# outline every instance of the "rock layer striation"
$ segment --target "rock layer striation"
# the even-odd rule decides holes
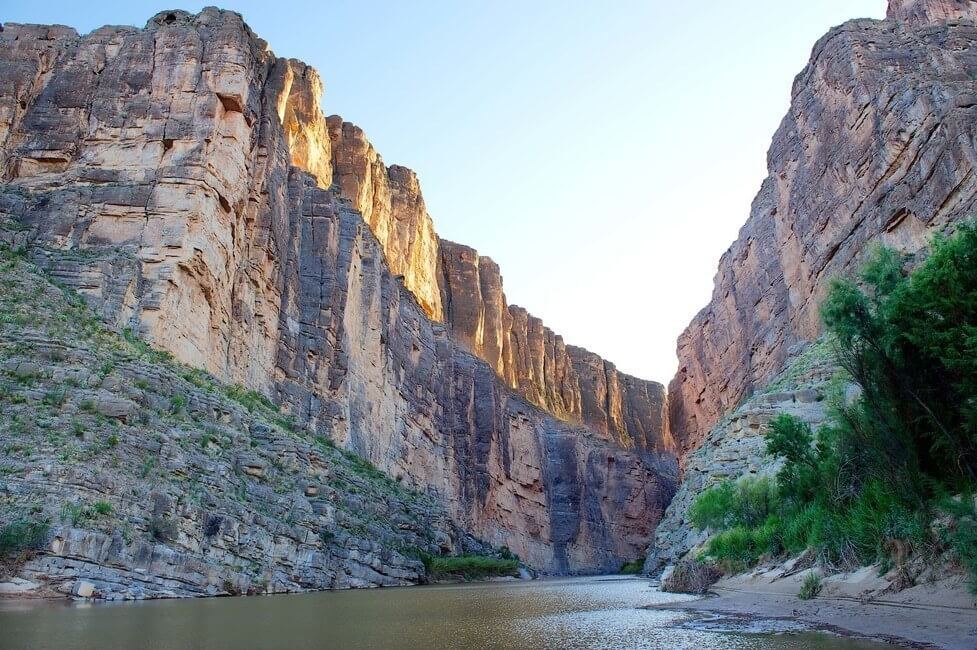
[[[477,256],[449,270],[451,245],[437,240],[413,172],[385,165],[358,129],[338,118],[324,118],[316,100],[322,88],[316,73],[300,62],[277,58],[235,13],[209,8],[196,15],[178,11],[160,12],[142,29],[109,26],[82,36],[67,28],[6,24],[0,36],[0,212],[36,263],[79,292],[114,326],[129,329],[182,361],[268,395],[311,430],[353,450],[405,484],[437,496],[461,527],[489,543],[508,546],[532,566],[558,572],[615,568],[641,554],[674,490],[675,468],[668,455],[662,387],[623,375],[594,355],[569,347],[520,309],[506,306],[497,267]],[[469,262],[486,271],[471,277]]]
[[[930,233],[946,229],[974,212],[976,187],[974,134],[977,116],[977,3],[948,0],[891,0],[888,21],[856,20],[834,28],[815,45],[810,62],[794,81],[790,110],[775,135],[767,157],[769,173],[735,242],[721,259],[711,301],[695,318],[678,340],[679,371],[669,386],[670,429],[686,453],[695,448],[715,423],[782,369],[790,348],[819,336],[818,306],[831,277],[853,272],[876,241],[914,253],[925,245]]]

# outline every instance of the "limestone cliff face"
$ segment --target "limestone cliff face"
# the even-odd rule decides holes
[[[499,266],[470,247],[442,240],[442,301],[453,336],[475,354],[488,362],[509,387],[561,419],[586,425],[603,439],[627,448],[638,448],[661,453],[672,451],[673,445],[666,423],[664,388],[658,383],[643,380],[618,372],[613,364],[584,349],[568,345],[539,319],[520,307],[507,304]]]
[[[672,452],[673,444],[666,427],[664,386],[621,374],[610,363],[580,348],[572,352],[561,337],[524,309],[507,303],[499,265],[470,247],[438,238],[425,208],[417,176],[410,170],[396,165],[387,167],[360,128],[333,115],[328,120],[336,188],[363,216],[383,246],[392,272],[403,276],[405,284],[431,319],[445,322],[453,337],[479,358],[485,360],[508,387],[560,419],[587,425],[605,439],[626,447],[639,447],[660,452]]]
[[[810,62],[795,80],[790,110],[774,137],[768,156],[769,171],[738,239],[721,259],[711,302],[697,315],[678,341],[679,370],[669,387],[670,427],[686,451],[694,448],[717,421],[782,369],[789,349],[799,342],[815,340],[819,332],[818,305],[832,276],[854,271],[874,242],[883,242],[912,252],[922,247],[930,234],[974,213],[976,187],[974,134],[977,111],[977,3],[946,0],[892,0],[886,21],[856,20],[835,28],[816,44]]]
[[[157,15],[142,29],[110,27],[81,36],[69,29],[7,24],[0,36],[0,218],[14,222],[33,259],[61,281],[78,289],[107,319],[223,379],[262,390],[316,432],[325,433],[403,481],[439,497],[466,531],[495,544],[506,544],[532,566],[555,571],[613,568],[641,554],[674,489],[674,467],[666,457],[661,387],[621,375],[592,355],[566,347],[523,311],[505,306],[498,269],[486,260],[467,312],[432,228],[413,173],[398,167],[386,168],[358,129],[319,112],[319,78],[303,64],[275,57],[235,14],[209,8],[196,15],[171,10]],[[526,401],[509,386],[553,411],[556,417]],[[485,300],[500,309],[485,317]],[[467,339],[465,317],[477,323]]]
[[[413,171],[400,166],[387,167],[361,129],[337,116],[327,118],[334,165],[334,181],[341,192],[361,214],[383,246],[390,269],[394,274],[403,276],[405,286],[413,293],[431,320],[440,321],[443,315],[438,279],[438,240],[431,218],[427,213],[417,178]]]

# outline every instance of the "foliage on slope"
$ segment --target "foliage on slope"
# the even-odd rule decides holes
[[[703,553],[729,571],[741,570],[767,556],[813,550],[823,563],[844,566],[902,560],[909,552],[936,554],[952,548],[977,583],[977,519],[973,497],[977,483],[977,227],[964,223],[953,237],[935,239],[929,257],[909,274],[905,261],[896,251],[880,248],[864,268],[859,281],[836,280],[822,306],[822,318],[835,344],[837,361],[859,388],[857,395],[836,395],[831,421],[814,433],[806,422],[785,414],[774,420],[767,434],[767,453],[785,460],[775,482],[756,478],[720,484],[701,494],[692,508],[692,521],[697,528],[717,531]]]

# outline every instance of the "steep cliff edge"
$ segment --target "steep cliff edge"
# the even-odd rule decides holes
[[[782,370],[790,348],[819,335],[818,305],[832,276],[850,273],[876,241],[911,252],[921,249],[930,233],[951,227],[955,221],[973,214],[976,188],[974,135],[977,111],[977,3],[951,0],[890,0],[888,20],[854,20],[832,30],[815,45],[810,62],[795,80],[790,110],[775,135],[768,155],[768,174],[737,240],[721,258],[711,302],[694,319],[678,341],[679,370],[669,387],[669,427],[685,453],[695,449],[718,420]]]
[[[507,304],[499,265],[469,247],[441,239],[442,302],[453,337],[490,365],[507,386],[561,419],[586,425],[603,439],[626,448],[636,448],[658,453],[669,453],[675,448],[667,426],[665,393],[662,385],[620,373],[613,364],[582,348],[568,345],[539,319],[520,307]]]
[[[665,389],[661,384],[618,373],[614,365],[583,349],[570,347],[538,318],[506,300],[500,266],[473,248],[438,238],[426,209],[417,175],[406,167],[386,165],[360,128],[334,115],[328,118],[334,180],[338,190],[364,218],[380,241],[392,273],[403,276],[404,286],[411,291],[430,319],[446,323],[453,338],[488,363],[507,387],[558,418],[587,426],[606,440],[627,448],[640,448],[663,454],[675,450],[667,427]]]
[[[496,545],[507,545],[529,564],[549,571],[606,570],[641,555],[674,489],[675,469],[667,454],[662,387],[623,376],[592,355],[568,348],[549,359],[581,358],[576,410],[545,412],[500,382],[498,365],[485,363],[454,339],[464,328],[437,322],[461,304],[426,211],[412,171],[384,165],[357,128],[320,113],[318,75],[300,62],[275,57],[236,14],[209,8],[196,15],[178,11],[160,12],[142,29],[108,26],[81,37],[68,28],[6,24],[0,36],[0,213],[12,226],[5,237],[61,282],[78,290],[112,326],[133,331],[183,362],[204,368],[222,380],[261,390],[315,434],[324,434],[414,488],[436,496],[461,528]],[[525,363],[545,366],[519,391],[538,404],[550,365],[536,341],[543,328],[516,327]]]

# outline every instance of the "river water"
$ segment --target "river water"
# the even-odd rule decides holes
[[[524,649],[528,648],[693,649],[777,649],[820,650],[876,648],[885,646],[796,629],[788,622],[750,624],[746,630],[716,629],[716,623],[698,621],[681,612],[643,609],[644,605],[679,602],[689,597],[660,593],[643,579],[598,577],[346,591],[274,596],[70,605],[33,601],[0,601],[0,648],[60,649],[243,649],[396,648],[417,649],[476,648]]]

